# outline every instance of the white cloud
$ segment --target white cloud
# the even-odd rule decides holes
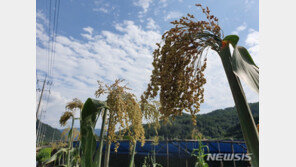
[[[175,19],[180,18],[183,14],[181,12],[175,11],[170,11],[164,19],[166,21],[173,19]]]
[[[148,18],[147,21],[148,21],[147,24],[146,28],[149,29],[154,30],[159,29],[159,27],[152,18]]]
[[[199,113],[204,113],[212,111],[214,109],[222,108],[226,107],[233,106],[234,102],[233,104],[232,96],[228,83],[222,64],[221,60],[219,56],[215,51],[209,50],[209,52],[207,56],[207,68],[205,71],[205,77],[207,81],[205,85],[205,90],[204,94],[205,96],[205,100],[204,104],[201,105],[201,112]]]
[[[161,0],[159,1],[162,6],[163,7],[167,7],[168,3],[167,2],[169,1],[165,0]]]
[[[116,79],[121,78],[126,80],[133,93],[139,97],[145,89],[150,78],[152,68],[153,50],[156,46],[155,43],[161,41],[161,34],[151,29],[144,30],[132,21],[125,21],[115,25],[116,32],[107,31],[103,31],[98,34],[94,34],[93,28],[89,27],[82,28],[91,40],[83,41],[70,37],[59,35],[56,41],[54,75],[54,84],[53,89],[55,93],[54,95],[56,100],[49,101],[49,105],[46,117],[47,122],[51,125],[58,126],[54,123],[58,122],[59,117],[64,111],[65,102],[77,97],[84,101],[89,97],[94,98],[94,93],[97,88],[97,80],[101,80],[110,84]],[[37,18],[37,38],[40,42],[37,46],[37,71],[47,71],[47,35],[45,25]],[[82,36],[86,37],[83,33]]]
[[[136,0],[136,2],[135,0],[133,4],[136,6],[144,8],[143,9],[143,13],[146,13],[150,5],[151,2],[152,4],[152,0]]]
[[[249,29],[249,33],[245,42],[246,42],[246,44],[250,46],[257,45],[259,44],[259,32],[254,30],[255,29]]]
[[[90,34],[94,33],[93,32],[93,28],[91,27],[86,27],[82,29]]]
[[[247,27],[246,23],[244,21],[243,25],[240,26],[236,28],[237,29],[230,34],[233,34],[237,35],[241,32],[244,31]]]
[[[245,0],[244,3],[245,3],[244,8],[245,6],[245,12],[246,12],[252,8],[255,3],[255,0]]]
[[[94,8],[93,11],[99,12],[108,13],[108,9],[102,7],[100,8]]]
[[[39,114],[39,118],[40,118],[42,122],[44,122],[48,124],[54,125],[55,127],[59,127],[58,122],[59,117],[60,117],[65,110],[65,106],[68,101],[70,101],[70,99],[68,99],[62,96],[59,92],[53,91],[51,91],[50,95],[48,91],[45,91],[42,99]],[[40,96],[40,95],[41,94],[37,93],[36,103],[38,104]],[[40,82],[39,85],[40,87]]]
[[[93,40],[92,34],[93,32],[93,28],[91,27],[86,27],[82,29],[86,32],[88,33],[84,34],[86,33],[83,33],[80,35],[87,39],[89,40]]]
[[[82,34],[80,35],[89,40],[93,40],[92,36],[89,34]]]
[[[248,33],[247,37],[245,41],[246,46],[247,44],[248,50],[250,53],[256,64],[259,65],[260,62],[258,62],[259,58],[259,32],[253,29],[249,29],[249,35]]]
[[[246,0],[244,1],[246,5],[248,4],[252,4],[256,1],[252,0]]]
[[[109,12],[111,9],[114,10],[114,7],[110,7],[110,4],[107,2],[103,0],[95,0],[94,2],[94,6],[92,10],[96,12],[98,12],[109,13]]]

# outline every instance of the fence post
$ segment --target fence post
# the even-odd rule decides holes
[[[220,150],[220,141],[218,141],[218,147],[219,155],[221,153]],[[223,161],[224,160],[220,161],[220,166],[223,167]]]
[[[180,149],[180,141],[178,141],[178,145],[179,157],[179,166],[181,166],[181,162]]]
[[[233,157],[234,157],[234,150],[233,143],[233,139],[231,139],[231,145]],[[236,167],[236,164],[234,158],[233,159],[233,163],[234,167]]]
[[[166,139],[167,151],[167,167],[169,167],[169,150],[168,143],[168,139]]]
[[[185,164],[186,162],[186,167],[188,167],[187,155],[186,157],[186,161]],[[187,148],[187,141],[185,145],[186,147],[186,153],[188,151]]]
[[[206,141],[206,144],[208,148],[207,151],[208,151],[207,154],[211,154],[211,152],[209,148],[211,147],[209,147],[209,143],[210,142]],[[208,163],[209,163],[209,161],[205,161]],[[208,158],[208,155],[207,156]],[[208,159],[207,158],[207,160],[208,160]]]

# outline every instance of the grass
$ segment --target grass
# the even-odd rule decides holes
[[[52,148],[45,148],[41,149],[38,153],[36,157],[36,161],[40,162],[44,162],[50,158],[51,156]]]

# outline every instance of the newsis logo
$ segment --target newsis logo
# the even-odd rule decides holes
[[[237,153],[234,154],[230,153],[214,153],[212,154],[208,154],[207,157],[207,161],[235,161],[250,161],[251,159],[251,154]]]

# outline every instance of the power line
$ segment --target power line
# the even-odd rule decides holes
[[[47,63],[47,74],[49,74],[50,68],[50,51],[49,47],[50,49],[51,34],[51,0],[47,1],[49,2],[48,19],[48,39],[47,54],[47,58],[48,56]]]
[[[42,117],[43,116],[45,120],[45,114],[47,110],[47,106],[50,94],[51,87],[53,83],[52,81],[53,79],[53,71],[55,55],[56,42],[56,38],[58,27],[59,10],[60,6],[60,0],[55,0],[53,5],[52,0],[48,0],[49,4],[48,6],[46,1],[45,5],[46,3],[46,10],[48,10],[48,18],[47,22],[48,28],[47,34],[48,32],[47,51],[47,70],[44,81],[40,81],[37,75],[37,84],[36,82],[37,86],[39,82],[43,82],[43,84],[42,89],[36,89],[36,91],[41,91],[41,93],[36,113],[36,120],[38,120],[38,115],[39,117],[39,122],[37,132],[37,144],[43,141],[44,137],[43,134],[45,133],[46,129],[42,126],[43,124],[41,123]],[[44,91],[48,91],[45,110],[41,110],[41,113],[39,114],[41,104],[42,100],[42,96],[44,92]],[[45,87],[46,86],[49,88],[45,89]],[[52,14],[52,8],[54,13]]]
[[[51,36],[51,45],[49,49],[50,49],[50,55],[49,70],[49,75],[51,75],[52,69],[52,61],[54,52],[53,48],[55,35],[55,26],[56,22],[55,24],[56,14],[56,2],[55,5],[54,10],[53,23],[52,34],[50,34]]]
[[[54,7],[54,11],[53,18],[50,15],[50,23],[52,18],[53,19],[52,23],[53,24],[52,28],[50,24],[50,30],[51,28],[53,29],[49,32],[50,40],[51,44],[48,49],[49,53],[49,64],[48,75],[52,77],[54,61],[55,53],[56,40],[58,25],[58,21],[60,5],[60,0],[55,0]]]
[[[58,20],[60,8],[60,0],[56,0],[58,1],[57,10],[57,16],[55,30],[54,46],[53,48],[54,52],[53,55],[52,70],[54,67],[55,57],[56,53],[55,55],[56,41],[56,39],[58,27]],[[54,71],[53,69],[51,75],[52,77],[53,79],[53,71]]]

